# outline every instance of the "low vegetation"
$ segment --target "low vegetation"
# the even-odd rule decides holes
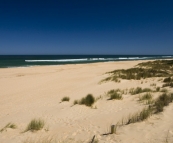
[[[12,123],[8,123],[7,125],[3,127],[0,131],[1,132],[5,131],[7,128],[16,129],[18,127],[16,125]]]
[[[37,131],[43,129],[43,128],[45,124],[44,120],[38,119],[35,119],[31,120],[31,121],[28,125],[25,131],[25,132],[28,131]]]
[[[166,78],[162,81],[168,83],[169,82],[173,82],[173,79],[170,77],[168,77]]]
[[[95,99],[92,94],[88,94],[87,96],[78,101],[79,100],[75,100],[74,103],[74,105],[77,104],[89,106],[92,106],[94,104],[95,100]]]
[[[145,88],[143,89],[140,87],[136,87],[138,88],[131,88],[129,91],[130,94],[133,95],[145,92],[151,92],[153,90],[149,88]]]
[[[160,96],[158,96],[160,97],[156,100],[154,105],[155,113],[162,112],[164,107],[164,106],[168,106],[170,102],[171,103],[173,100],[173,93],[170,94],[164,93]]]
[[[122,122],[123,124],[127,125],[133,123],[139,122],[144,120],[148,118],[152,115],[152,109],[148,107],[149,108],[144,108],[143,110],[132,115],[127,118],[127,120]]]
[[[159,91],[162,92],[167,93],[169,91],[165,88],[163,88]]]
[[[133,123],[139,122],[144,120],[148,118],[152,115],[163,111],[164,107],[169,105],[169,102],[170,104],[173,100],[173,93],[170,94],[164,93],[160,95],[156,100],[157,101],[153,101],[151,105],[150,105],[146,108],[145,108],[141,111],[132,115],[130,115],[125,121],[124,119],[121,121],[122,123],[123,126],[124,124],[127,125]],[[151,99],[151,96],[149,95],[145,95],[141,98],[146,99]]]
[[[71,99],[69,97],[64,97],[60,100],[63,101],[61,102],[68,101]]]
[[[132,80],[137,80],[149,78],[156,77],[171,77],[173,74],[173,60],[155,60],[157,61],[153,61],[141,63],[135,66],[137,67],[133,68],[132,68],[124,70],[125,69],[115,70],[107,73],[111,75],[110,76],[100,82],[108,81],[112,81],[119,82],[120,80],[121,79]]]
[[[173,78],[169,77],[165,78],[163,81],[165,84],[162,85],[162,87],[171,87],[172,89],[173,85]]]
[[[151,93],[147,93],[145,94],[141,97],[139,99],[140,101],[147,100],[151,100],[152,98],[152,97]]]
[[[160,87],[156,87],[156,92],[159,92],[160,91]]]
[[[122,98],[122,94],[121,90],[117,89],[118,90],[112,90],[108,91],[107,95],[111,98],[108,100],[118,99],[116,100],[121,100]]]

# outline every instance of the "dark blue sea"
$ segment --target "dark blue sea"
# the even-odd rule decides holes
[[[165,59],[173,59],[173,56],[171,55],[0,55],[0,68],[4,68],[21,67],[39,66],[44,65],[56,65],[75,64],[96,63],[97,62],[104,62],[117,61],[115,62],[121,61],[140,60],[146,60]]]

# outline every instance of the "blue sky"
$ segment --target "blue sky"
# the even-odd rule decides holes
[[[173,0],[48,0],[30,0],[26,1],[22,0],[0,0],[0,55],[7,54],[142,54],[140,55],[149,54],[173,55]]]

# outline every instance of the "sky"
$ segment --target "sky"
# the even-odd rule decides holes
[[[121,55],[125,54],[132,55],[173,55],[173,0],[0,0],[0,55],[19,55],[23,54],[32,55],[44,54],[49,55],[71,54],[75,55],[82,54],[102,54]]]

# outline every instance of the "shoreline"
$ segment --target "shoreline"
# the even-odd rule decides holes
[[[127,62],[142,62],[140,63],[145,62],[159,60],[173,60],[171,59],[148,59],[146,60],[128,60],[116,61],[112,61],[100,62],[86,63],[76,63],[72,64],[74,63],[70,64],[63,64],[57,65],[59,64],[55,65],[38,65],[24,66],[9,67],[6,67],[0,68],[0,70],[3,69],[8,69],[23,68],[32,68],[37,67],[35,68],[40,67],[52,67],[67,66],[82,65],[99,64],[108,63],[112,63]]]

